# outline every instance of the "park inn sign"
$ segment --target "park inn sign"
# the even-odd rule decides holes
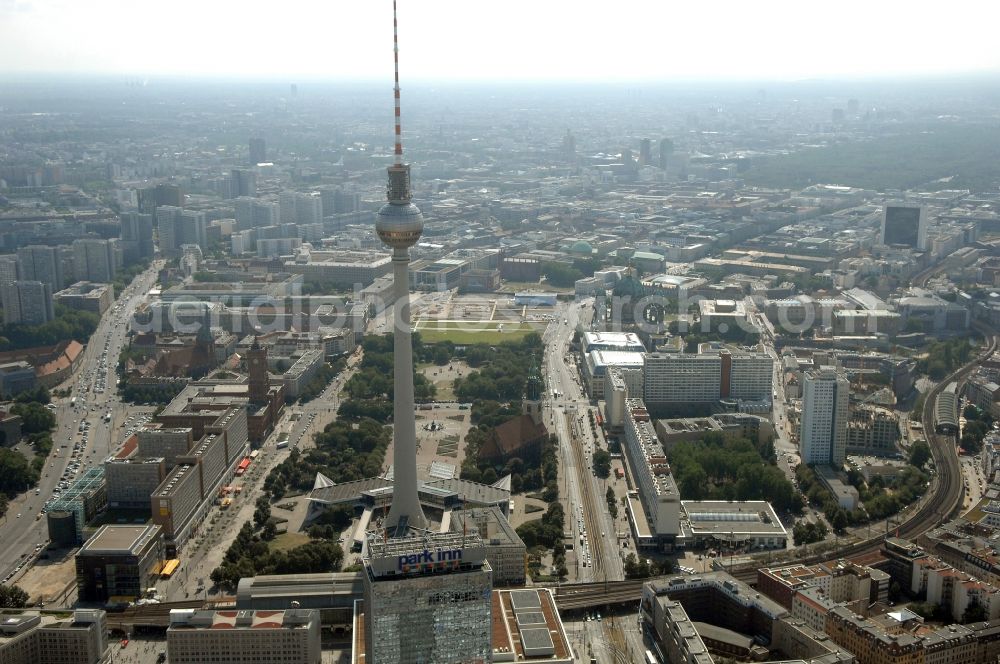
[[[446,567],[445,563],[453,563],[449,566],[456,566],[462,561],[463,553],[463,549],[440,550],[432,551],[425,548],[422,552],[403,555],[398,556],[397,570],[404,572],[422,570],[435,566]]]

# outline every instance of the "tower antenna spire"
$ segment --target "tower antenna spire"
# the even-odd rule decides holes
[[[395,123],[395,135],[394,164],[398,166],[402,164],[401,118],[400,105],[399,62],[398,29],[396,0],[393,0],[393,29],[394,51],[394,101]]]

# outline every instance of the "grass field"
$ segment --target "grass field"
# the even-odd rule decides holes
[[[304,544],[308,543],[309,539],[308,535],[304,533],[293,532],[278,534],[270,544],[269,549],[272,551],[287,551]]]
[[[498,343],[505,341],[518,341],[531,332],[538,331],[544,328],[544,324],[535,324],[523,322],[495,321],[449,321],[419,320],[415,326],[425,344],[446,341],[450,341],[455,344]]]

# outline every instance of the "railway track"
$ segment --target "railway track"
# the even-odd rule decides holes
[[[922,419],[925,435],[930,446],[937,471],[932,482],[932,494],[917,510],[893,530],[893,535],[905,539],[914,540],[950,518],[961,508],[963,495],[960,465],[953,437],[934,433],[934,409],[938,395],[952,382],[960,383],[982,362],[993,356],[997,349],[998,337],[991,329],[976,321],[972,326],[989,341],[987,348],[972,360],[947,376],[932,388],[925,399]],[[878,554],[885,534],[867,540],[843,547],[835,551],[804,557],[796,562],[804,564],[813,564],[834,558],[867,559]],[[755,567],[744,570],[734,570],[733,575],[745,581],[741,574],[755,573]],[[926,283],[929,273],[922,277]]]

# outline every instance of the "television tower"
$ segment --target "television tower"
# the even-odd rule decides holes
[[[416,437],[411,326],[409,313],[408,248],[418,241],[423,229],[423,218],[421,212],[411,201],[410,166],[403,163],[401,141],[398,32],[396,14],[396,0],[393,3],[395,83],[394,87],[395,133],[394,163],[388,167],[387,202],[377,214],[376,231],[383,243],[392,248],[392,259],[395,303],[393,312],[394,360],[394,408],[393,445],[394,487],[392,504],[384,525],[391,537],[406,537],[410,528],[427,529],[427,521],[419,502],[416,469]]]

